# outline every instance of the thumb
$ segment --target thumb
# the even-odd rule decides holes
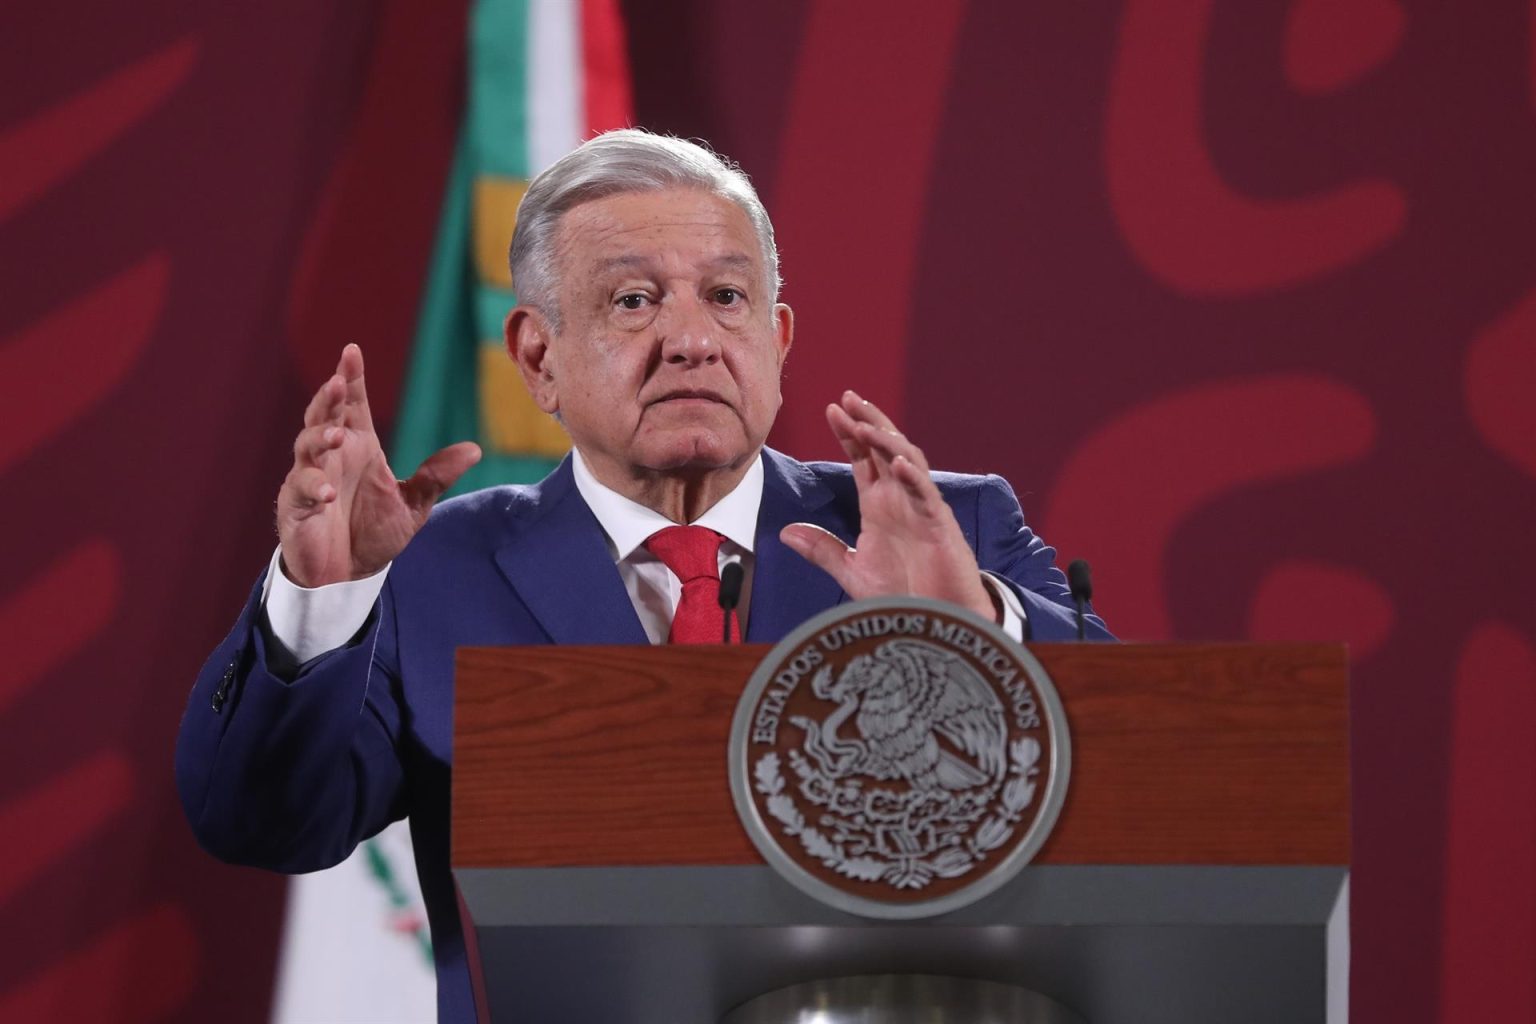
[[[796,523],[783,528],[779,536],[783,543],[811,563],[829,574],[840,584],[844,583],[850,557],[853,550],[839,538],[823,528],[809,523]]]
[[[480,447],[472,442],[460,442],[441,449],[427,458],[410,478],[400,485],[402,497],[417,516],[424,516],[441,496],[471,467],[480,461],[482,454]]]

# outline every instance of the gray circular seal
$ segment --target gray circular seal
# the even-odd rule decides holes
[[[815,616],[778,643],[753,674],[738,704],[730,736],[729,777],[737,813],[758,851],[780,875],[807,894],[837,909],[873,918],[909,919],[940,915],[979,900],[1009,881],[1039,851],[1061,812],[1070,772],[1070,736],[1059,696],[1038,660],[999,628],[956,605],[915,596],[852,601]]]

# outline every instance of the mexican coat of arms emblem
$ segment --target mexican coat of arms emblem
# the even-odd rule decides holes
[[[1038,661],[994,626],[952,605],[917,598],[857,601],[821,614],[777,645],[748,683],[733,724],[730,773],[736,807],[749,834],[770,865],[803,891],[838,908],[872,917],[911,918],[943,913],[983,897],[1017,873],[1044,841],[1062,806],[1069,768],[1070,743],[1059,699]]]

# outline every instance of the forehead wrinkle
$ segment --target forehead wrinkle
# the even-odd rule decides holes
[[[627,269],[646,266],[651,262],[649,257],[639,254],[626,254],[618,256],[599,258],[594,262],[592,269],[599,274],[616,269]]]
[[[691,229],[702,235],[716,236],[730,232],[732,228],[711,210],[673,211],[650,211],[642,218],[628,219],[609,210],[594,210],[585,205],[567,213],[568,220],[562,226],[567,234],[575,236],[585,232],[595,244],[602,245],[624,236],[645,235],[680,227]]]
[[[756,268],[756,262],[751,257],[740,252],[734,251],[702,258],[695,263],[698,268],[710,270],[726,269],[750,272]],[[597,274],[603,274],[613,270],[650,268],[655,261],[651,255],[631,253],[597,259],[592,266],[593,272]]]
[[[645,235],[677,227],[689,227],[702,249],[719,246],[726,251],[695,253],[694,268],[714,272],[729,270],[771,279],[771,269],[764,264],[760,246],[750,243],[743,252],[742,242],[755,243],[759,240],[748,216],[733,203],[709,193],[699,194],[711,202],[705,208],[654,210],[649,216],[633,219],[604,208],[607,198],[581,204],[564,214],[555,234],[554,257],[566,272],[557,272],[557,282],[578,269],[570,261],[579,249],[586,249],[590,260],[582,270],[582,276],[594,276],[617,271],[640,269],[652,271],[666,261],[666,255],[645,251]],[[642,240],[638,245],[631,240],[638,236]]]
[[[706,261],[706,265],[713,267],[724,267],[730,269],[745,271],[754,271],[757,262],[749,256],[740,252],[730,252],[718,256]]]

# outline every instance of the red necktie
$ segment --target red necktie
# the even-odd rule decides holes
[[[701,526],[675,526],[662,529],[647,539],[644,546],[667,566],[682,582],[682,594],[672,622],[668,642],[676,644],[712,644],[721,642],[723,635],[723,612],[719,605],[719,577],[718,554],[724,537]],[[739,642],[739,625],[732,621],[732,639]]]

